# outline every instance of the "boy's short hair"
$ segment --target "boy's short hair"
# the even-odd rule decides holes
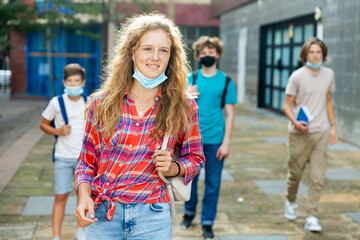
[[[215,48],[220,57],[222,56],[223,48],[223,44],[221,40],[217,37],[201,36],[192,46],[194,51],[195,57],[199,57],[198,56],[201,50],[205,47],[211,48]]]
[[[307,60],[307,55],[311,45],[315,44],[319,45],[322,50],[323,62],[326,62],[327,60],[327,51],[328,53],[327,47],[323,41],[318,38],[314,37],[313,37],[311,38],[310,38],[306,41],[305,42],[302,47],[299,60],[300,62],[305,63]]]
[[[85,69],[80,66],[80,65],[76,63],[72,63],[65,66],[64,71],[64,80],[65,80],[69,77],[75,75],[80,74],[82,79],[85,79]]]

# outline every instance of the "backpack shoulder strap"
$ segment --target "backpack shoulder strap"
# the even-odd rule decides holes
[[[85,94],[81,94],[83,98],[85,103],[87,102],[87,96]]]
[[[66,125],[68,125],[68,119],[65,107],[64,100],[62,95],[59,95],[57,96],[60,107],[61,113]]]
[[[191,84],[196,85],[196,81],[198,73],[198,70],[194,70],[196,71],[193,71],[193,77],[192,75],[193,79],[193,83]]]
[[[163,142],[161,148],[161,150],[165,150],[167,149],[167,145],[169,140],[169,134],[166,134],[164,137]],[[165,184],[169,184],[169,181],[165,178],[167,177],[163,176],[162,172],[158,172],[159,176]]]
[[[221,106],[223,109],[225,105],[225,97],[227,92],[227,88],[229,83],[231,79],[229,76],[226,76],[226,80],[225,87],[223,91]]]

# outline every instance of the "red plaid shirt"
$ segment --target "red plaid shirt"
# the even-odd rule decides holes
[[[80,154],[79,161],[75,174],[76,177],[75,182],[77,187],[81,183],[89,183],[92,187],[92,192],[95,208],[99,207],[103,200],[109,202],[107,215],[107,219],[111,220],[115,210],[115,201],[123,203],[165,203],[170,201],[164,184],[159,177],[151,157],[156,149],[161,147],[163,138],[157,139],[151,136],[151,132],[155,129],[155,119],[159,106],[159,100],[162,94],[159,92],[156,98],[155,105],[144,114],[143,118],[139,118],[134,101],[129,98],[126,91],[123,100],[122,116],[118,123],[115,131],[109,138],[104,138],[102,133],[96,132],[93,124],[94,110],[97,104],[101,102],[102,96],[96,96],[93,100],[89,109],[83,141],[82,150]],[[191,120],[191,131],[185,134],[180,133],[170,136],[169,142],[167,148],[173,155],[176,146],[181,149],[180,157],[178,161],[182,163],[185,169],[185,184],[189,183],[199,172],[204,163],[205,159],[203,152],[202,143],[198,121],[198,108],[194,100],[190,100],[191,104],[195,110]]]

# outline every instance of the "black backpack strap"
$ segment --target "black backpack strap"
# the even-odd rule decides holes
[[[225,87],[223,91],[222,99],[221,104],[221,108],[224,108],[225,104],[225,97],[227,92],[227,88],[229,83],[231,79],[229,76],[226,76],[226,80]]]
[[[193,73],[193,77],[192,75],[193,79],[193,83],[191,84],[196,85],[196,81],[198,73],[198,70],[195,70]]]

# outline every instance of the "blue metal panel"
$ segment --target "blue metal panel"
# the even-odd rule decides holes
[[[74,29],[68,29],[61,27],[62,28],[52,30],[52,33],[55,37],[51,42],[53,58],[52,59],[54,86],[54,96],[63,93],[63,68],[70,63],[79,63],[86,71],[86,82],[85,93],[89,95],[96,89],[98,89],[100,84],[100,40],[93,40],[87,37],[78,35],[76,34]],[[51,88],[48,61],[46,55],[46,43],[44,39],[45,32],[29,32],[27,35],[27,62],[26,66],[27,72],[26,76],[27,86],[27,94],[40,96],[51,97]],[[96,26],[91,29],[94,33],[100,33],[100,26]],[[84,53],[90,56],[80,56]],[[74,55],[74,53],[79,55]]]
[[[94,89],[99,89],[101,81],[100,83],[101,78],[100,73],[100,61],[95,61],[95,65],[94,70],[95,68],[94,83]],[[95,45],[96,50],[93,54],[93,58],[96,59],[100,59],[101,46],[100,41],[96,41],[98,42],[95,42],[96,47]],[[98,30],[100,33],[100,27],[99,25]]]

